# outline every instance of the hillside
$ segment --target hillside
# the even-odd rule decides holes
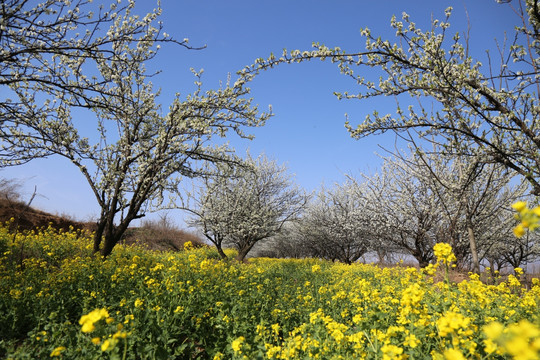
[[[13,219],[13,223],[12,227],[18,227],[19,230],[30,230],[50,226],[57,229],[69,230],[70,226],[76,229],[85,229],[92,230],[96,226],[92,223],[75,221],[66,217],[51,214],[28,206],[23,202],[5,199],[0,199],[0,222],[4,223]]]
[[[29,230],[33,230],[50,226],[56,229],[68,231],[71,227],[76,230],[85,230],[94,231],[96,227],[96,223],[92,222],[84,222],[76,221],[68,217],[55,215],[28,206],[23,202],[4,199],[0,199],[0,222],[5,223],[13,219],[10,229]],[[166,222],[161,221],[157,222],[149,221],[145,221],[141,227],[133,227],[128,229],[124,235],[123,242],[127,244],[139,243],[153,250],[165,251],[170,250],[177,251],[183,248],[185,242],[190,241],[196,246],[203,246],[204,242],[196,235],[186,231],[177,228]]]

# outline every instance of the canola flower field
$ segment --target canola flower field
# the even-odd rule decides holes
[[[459,284],[449,281],[447,274],[454,258],[449,245],[439,243],[434,249],[440,262],[423,270],[403,267],[384,268],[362,264],[346,265],[311,259],[252,259],[247,263],[220,261],[216,252],[209,248],[194,249],[187,245],[186,251],[175,253],[152,252],[136,247],[118,246],[105,261],[91,254],[91,242],[88,234],[73,232],[60,233],[49,228],[37,233],[10,234],[5,227],[0,227],[0,358],[17,359],[365,359],[540,359],[540,282],[535,278],[527,289],[520,281],[521,269],[506,279],[488,279],[482,282],[473,274]]]

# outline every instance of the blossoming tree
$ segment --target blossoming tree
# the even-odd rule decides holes
[[[374,225],[373,218],[367,211],[365,198],[357,196],[355,184],[350,181],[343,184],[336,184],[330,189],[323,188],[319,191],[315,200],[308,206],[304,215],[298,224],[297,230],[302,242],[301,246],[307,249],[310,256],[340,261],[349,264],[355,262],[372,249],[372,233],[371,229]]]
[[[280,231],[287,222],[296,219],[307,203],[308,197],[291,182],[291,178],[286,172],[286,167],[281,166],[262,155],[255,159],[248,155],[246,159],[236,166],[222,166],[214,176],[204,177],[204,183],[192,197],[193,204],[187,208],[193,215],[191,225],[198,227],[203,233],[205,237],[215,245],[222,258],[227,258],[222,249],[223,245],[233,245],[238,251],[237,260],[242,261],[257,242],[270,237]]]
[[[423,267],[435,258],[432,249],[436,241],[451,244],[457,257],[458,266],[467,267],[471,264],[474,271],[479,272],[481,260],[491,261],[495,255],[493,249],[512,248],[518,240],[511,235],[513,217],[509,205],[517,199],[524,198],[529,188],[528,183],[511,184],[513,173],[508,171],[500,164],[485,164],[457,156],[442,156],[436,148],[431,152],[425,152],[418,148],[408,156],[396,152],[393,157],[384,157],[384,163],[380,172],[365,179],[370,192],[364,195],[376,200],[365,202],[378,204],[370,212],[379,216],[378,237],[384,240],[388,248],[399,250],[414,256]]]
[[[165,198],[176,193],[181,178],[198,176],[201,162],[228,162],[230,148],[207,145],[213,136],[225,136],[229,130],[243,137],[250,137],[243,132],[246,127],[263,125],[268,116],[257,109],[246,96],[249,92],[242,81],[232,84],[228,81],[218,90],[202,91],[201,72],[195,72],[197,90],[184,98],[177,95],[164,114],[157,99],[159,91],[153,89],[150,79],[154,74],[147,71],[144,65],[155,57],[162,43],[172,43],[188,48],[187,40],[177,41],[162,32],[158,8],[142,17],[136,14],[133,0],[124,5],[119,1],[99,6],[83,0],[77,2],[50,0],[39,3],[9,0],[0,7],[0,42],[0,83],[3,97],[0,103],[0,161],[3,166],[17,165],[38,157],[53,155],[64,157],[77,167],[87,181],[101,209],[94,240],[94,250],[107,257],[132,221],[167,204]],[[87,131],[90,120],[78,121],[79,113],[74,117],[73,108],[86,110],[94,121],[95,132]]]

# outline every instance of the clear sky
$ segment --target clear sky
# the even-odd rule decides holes
[[[360,35],[360,28],[369,27],[373,33],[392,40],[395,35],[389,24],[392,14],[400,17],[405,10],[422,29],[428,29],[432,17],[442,19],[446,7],[453,6],[451,33],[464,32],[467,28],[467,10],[470,23],[471,46],[474,55],[485,60],[485,49],[495,49],[495,38],[502,39],[505,31],[512,31],[518,20],[508,5],[497,4],[495,0],[380,0],[376,1],[348,0],[276,0],[272,1],[252,0],[162,0],[164,30],[177,39],[189,38],[193,46],[207,45],[205,50],[189,51],[179,47],[165,47],[151,66],[163,71],[153,82],[162,89],[162,101],[165,109],[176,91],[185,95],[193,90],[193,77],[189,68],[205,69],[203,80],[205,88],[217,88],[220,82],[260,57],[266,57],[272,52],[278,56],[284,48],[310,50],[312,42],[319,42],[331,47],[338,46],[347,51],[361,51],[365,41]],[[344,127],[346,112],[354,125],[362,120],[366,114],[376,109],[380,112],[394,112],[392,99],[361,101],[337,101],[332,91],[355,90],[354,82],[340,75],[336,65],[317,61],[303,64],[285,65],[263,73],[251,83],[253,100],[264,110],[271,104],[275,115],[264,127],[252,130],[256,138],[250,142],[231,137],[230,142],[242,155],[247,147],[254,156],[262,152],[281,163],[286,163],[297,184],[309,191],[316,190],[323,182],[327,185],[342,181],[345,173],[374,172],[381,163],[375,152],[383,153],[378,144],[392,149],[395,138],[392,133],[356,141],[349,136]],[[60,158],[37,159],[28,164],[3,170],[0,176],[21,179],[25,184],[25,197],[29,197],[36,185],[39,196],[34,200],[34,206],[55,213],[71,215],[82,221],[99,215],[97,203],[82,176],[74,166]],[[149,0],[137,0],[141,13],[155,2]],[[176,222],[182,226],[181,214],[175,212]]]

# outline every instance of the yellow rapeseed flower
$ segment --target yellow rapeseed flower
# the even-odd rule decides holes
[[[517,226],[513,228],[513,232],[516,237],[521,238],[525,233],[525,228],[522,224],[518,224]]]
[[[414,334],[410,334],[406,336],[405,340],[404,345],[409,347],[412,348],[416,348],[420,342],[416,337]]]
[[[382,346],[381,350],[383,354],[382,360],[391,360],[400,359],[404,358],[401,356],[403,353],[403,348],[391,344],[387,344],[383,346]]]
[[[92,311],[88,315],[84,315],[80,318],[79,323],[82,327],[81,331],[85,333],[91,332],[95,330],[94,324],[100,320],[109,318],[109,314],[106,309],[97,309]]]
[[[111,346],[111,342],[108,338],[107,340],[105,340],[101,346],[101,351],[103,351],[103,352],[107,350]]]
[[[466,359],[462,353],[462,352],[456,349],[452,348],[450,349],[446,349],[444,352],[444,358],[447,360],[464,360]]]
[[[512,208],[521,213],[523,211],[527,209],[527,203],[524,201],[518,201],[512,205]]]
[[[449,264],[452,262],[456,261],[456,257],[453,253],[451,245],[446,243],[436,243],[433,249],[438,262],[442,261],[445,264]]]
[[[444,314],[444,316],[438,319],[436,323],[437,325],[439,336],[444,337],[450,334],[456,333],[460,329],[464,329],[468,327],[470,322],[470,319],[462,315],[462,314],[451,311],[449,311]]]
[[[67,347],[61,346],[59,347],[57,347],[51,352],[50,357],[56,357],[61,356],[62,352],[67,349],[65,348]]]
[[[240,336],[240,337],[236,339],[232,342],[231,346],[235,353],[241,353],[241,348],[243,341],[244,343],[245,338],[242,336]]]

